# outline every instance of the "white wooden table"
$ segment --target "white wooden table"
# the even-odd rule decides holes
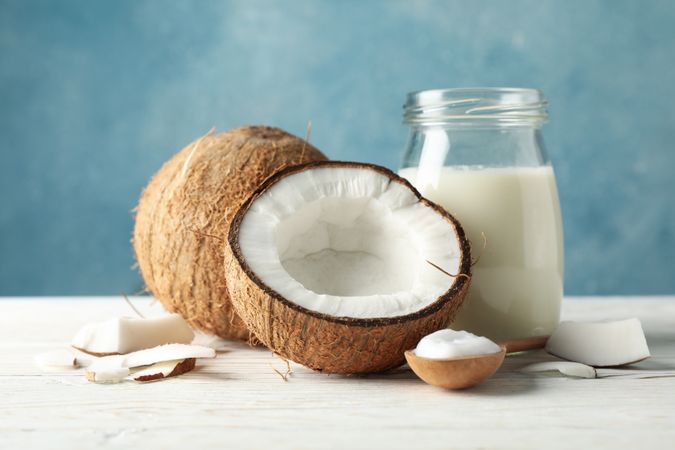
[[[66,346],[75,331],[84,323],[131,313],[121,298],[87,298],[0,298],[0,449],[57,448],[69,449],[108,448],[166,449],[171,448],[286,448],[309,449],[332,448],[439,448],[586,449],[591,448],[624,449],[675,448],[675,378],[639,379],[575,379],[517,373],[519,366],[548,357],[541,351],[509,358],[495,377],[469,391],[445,391],[424,384],[408,370],[362,378],[320,374],[292,363],[293,372],[286,383],[272,368],[285,372],[286,365],[267,351],[232,343],[214,360],[199,360],[197,370],[180,377],[147,384],[98,385],[86,381],[81,372],[43,373],[33,363],[34,354]],[[569,298],[563,304],[564,319],[610,319],[637,316],[642,320],[653,356],[642,367],[675,370],[675,297],[635,298]],[[151,316],[160,309],[145,299],[134,299],[134,303]]]

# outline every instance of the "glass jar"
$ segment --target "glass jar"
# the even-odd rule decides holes
[[[410,134],[400,171],[424,196],[444,207],[461,222],[472,244],[473,266],[472,285],[452,328],[466,330],[498,341],[550,334],[558,324],[563,288],[563,250],[561,217],[554,172],[544,150],[540,129],[547,118],[546,105],[541,91],[532,89],[500,88],[462,88],[420,91],[409,94],[404,109],[404,122],[410,126]]]

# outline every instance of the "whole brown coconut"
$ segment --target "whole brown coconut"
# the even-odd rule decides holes
[[[232,221],[225,251],[225,270],[233,304],[245,323],[265,345],[279,355],[317,370],[346,374],[380,372],[399,366],[404,362],[404,352],[414,347],[423,336],[444,327],[454,319],[471,282],[470,246],[458,221],[441,207],[422,197],[409,182],[383,167],[363,163],[324,161],[290,167],[269,178],[242,206]],[[399,313],[400,301],[371,310],[367,309],[381,300],[380,292],[399,298],[400,285],[394,288],[407,273],[413,258],[416,271],[424,275],[410,290],[435,283],[436,289],[428,301]],[[430,232],[429,245],[418,246],[422,254],[411,252],[393,265],[361,265],[364,261],[387,260],[387,251],[394,247],[403,252],[415,245],[416,239],[403,239],[407,232],[416,232],[421,240]],[[453,260],[455,276],[439,271],[428,257],[448,267],[448,261]],[[377,277],[389,269],[393,275],[377,283]],[[408,223],[406,231],[395,226],[406,219]],[[321,201],[325,207],[315,207]],[[365,252],[373,252],[361,259]]]
[[[303,140],[277,128],[262,126],[245,126],[221,134],[210,133],[193,142],[173,156],[153,177],[141,196],[137,209],[133,245],[138,263],[147,288],[169,311],[179,313],[194,327],[227,339],[249,339],[249,332],[233,309],[229,299],[223,264],[223,253],[230,221],[244,200],[252,194],[264,180],[284,167],[300,163],[327,159],[321,152]]]

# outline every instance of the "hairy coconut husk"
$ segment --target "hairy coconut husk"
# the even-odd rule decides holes
[[[321,152],[303,140],[277,128],[262,126],[245,126],[221,134],[210,133],[193,142],[172,157],[153,177],[141,196],[137,209],[133,245],[141,273],[148,289],[169,311],[179,313],[194,327],[227,339],[249,339],[249,331],[231,307],[223,267],[223,255],[229,223],[242,202],[254,192],[264,180],[284,167],[300,163],[327,159]]]
[[[406,180],[385,168],[369,164],[332,161],[305,164],[283,170],[268,179],[242,206],[233,219],[228,236],[229,245],[225,249],[225,269],[231,300],[236,310],[247,326],[263,344],[279,355],[314,369],[332,373],[350,374],[380,372],[397,367],[405,362],[404,352],[414,347],[423,336],[446,326],[453,320],[461,305],[471,282],[471,266],[470,245],[459,222],[443,208],[426,199]],[[280,180],[297,172],[321,166],[346,167],[368,167],[386,174],[392,181],[407,185],[421,201],[435,210],[455,228],[461,251],[460,274],[449,289],[432,304],[414,313],[397,317],[364,319],[344,317],[334,317],[306,309],[288,300],[265,284],[250,268],[243,257],[239,243],[239,233],[242,221],[254,201]]]

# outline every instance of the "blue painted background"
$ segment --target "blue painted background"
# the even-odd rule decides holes
[[[0,295],[31,294],[116,294],[141,288],[129,242],[133,221],[130,212],[149,177],[171,154],[212,127],[224,129],[250,123],[273,124],[303,136],[308,119],[313,121],[312,141],[332,158],[373,161],[396,169],[407,133],[400,120],[405,92],[422,88],[488,85],[542,87],[550,101],[551,123],[544,129],[549,152],[557,170],[566,230],[566,293],[571,294],[675,293],[675,25],[675,2],[671,1],[193,1],[0,1]]]

